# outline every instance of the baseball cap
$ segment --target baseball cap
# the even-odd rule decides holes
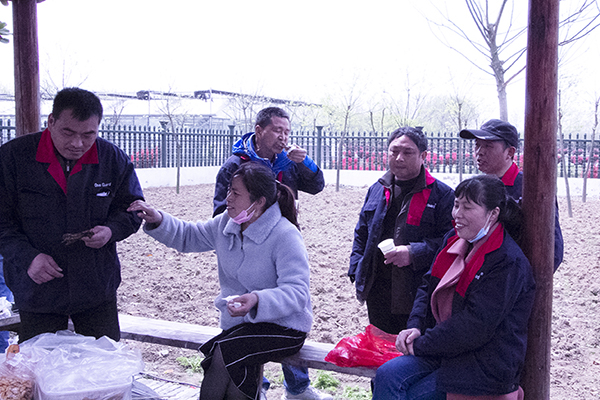
[[[466,139],[474,139],[476,138],[484,140],[503,140],[511,146],[518,148],[519,142],[519,136],[515,127],[508,122],[496,119],[491,119],[483,124],[480,129],[466,129],[459,132],[460,137]]]

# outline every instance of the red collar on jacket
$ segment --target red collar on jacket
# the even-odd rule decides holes
[[[466,265],[464,270],[456,286],[456,292],[463,297],[464,297],[468,287],[473,280],[483,264],[485,255],[497,249],[502,245],[504,237],[504,229],[502,224],[498,224],[496,228],[491,234],[487,241],[478,249],[475,254]],[[431,275],[439,279],[442,278],[452,264],[457,255],[446,251],[459,239],[458,235],[454,235],[448,242],[446,246],[437,256],[432,267]]]
[[[516,163],[513,162],[512,164],[506,172],[501,179],[505,186],[514,186],[514,183],[519,172],[519,169]]]
[[[66,195],[67,191],[67,183],[65,175],[56,154],[49,129],[45,129],[42,134],[38,147],[36,155],[36,161],[44,163],[49,163],[48,171],[61,188]],[[73,175],[82,170],[82,164],[99,164],[98,158],[97,145],[95,142],[92,147],[79,159],[77,160],[69,175]]]
[[[423,188],[420,192],[414,193],[410,202],[406,223],[415,226],[419,226],[423,214],[432,190],[429,188]],[[425,169],[425,184],[428,186],[434,183],[436,179],[431,175],[427,169]],[[386,204],[389,207],[391,200],[391,193],[390,189],[386,187],[384,189]]]

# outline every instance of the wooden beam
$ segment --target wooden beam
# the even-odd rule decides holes
[[[217,328],[184,323],[160,320],[122,314],[119,314],[119,319],[122,339],[128,339],[171,346],[198,350],[201,346],[213,337],[221,333],[221,329]],[[340,367],[324,360],[325,356],[336,346],[332,344],[306,341],[303,347],[297,354],[285,358],[279,361],[292,365],[337,372],[352,375],[361,376],[373,378],[377,369],[362,367]]]
[[[557,89],[559,0],[530,0],[529,7],[528,44],[526,79],[526,103],[525,126],[523,211],[524,215],[524,251],[533,267],[536,284],[536,294],[528,331],[528,344],[525,369],[522,383],[526,399],[550,399],[551,332],[553,276],[554,232],[557,164],[556,149],[557,125]]]
[[[16,135],[20,136],[36,132],[40,130],[39,64],[37,22],[37,7],[36,0],[12,0],[13,13],[14,63],[15,87]]]

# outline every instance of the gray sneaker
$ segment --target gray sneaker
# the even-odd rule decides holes
[[[326,393],[321,392],[310,385],[305,391],[297,395],[293,395],[286,390],[284,395],[282,396],[282,400],[333,400],[333,396]]]

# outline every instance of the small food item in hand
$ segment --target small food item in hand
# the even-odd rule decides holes
[[[62,239],[63,239],[62,243],[68,246],[85,237],[90,238],[95,235],[94,234],[91,230],[87,230],[78,233],[70,234],[68,233],[63,235]]]

